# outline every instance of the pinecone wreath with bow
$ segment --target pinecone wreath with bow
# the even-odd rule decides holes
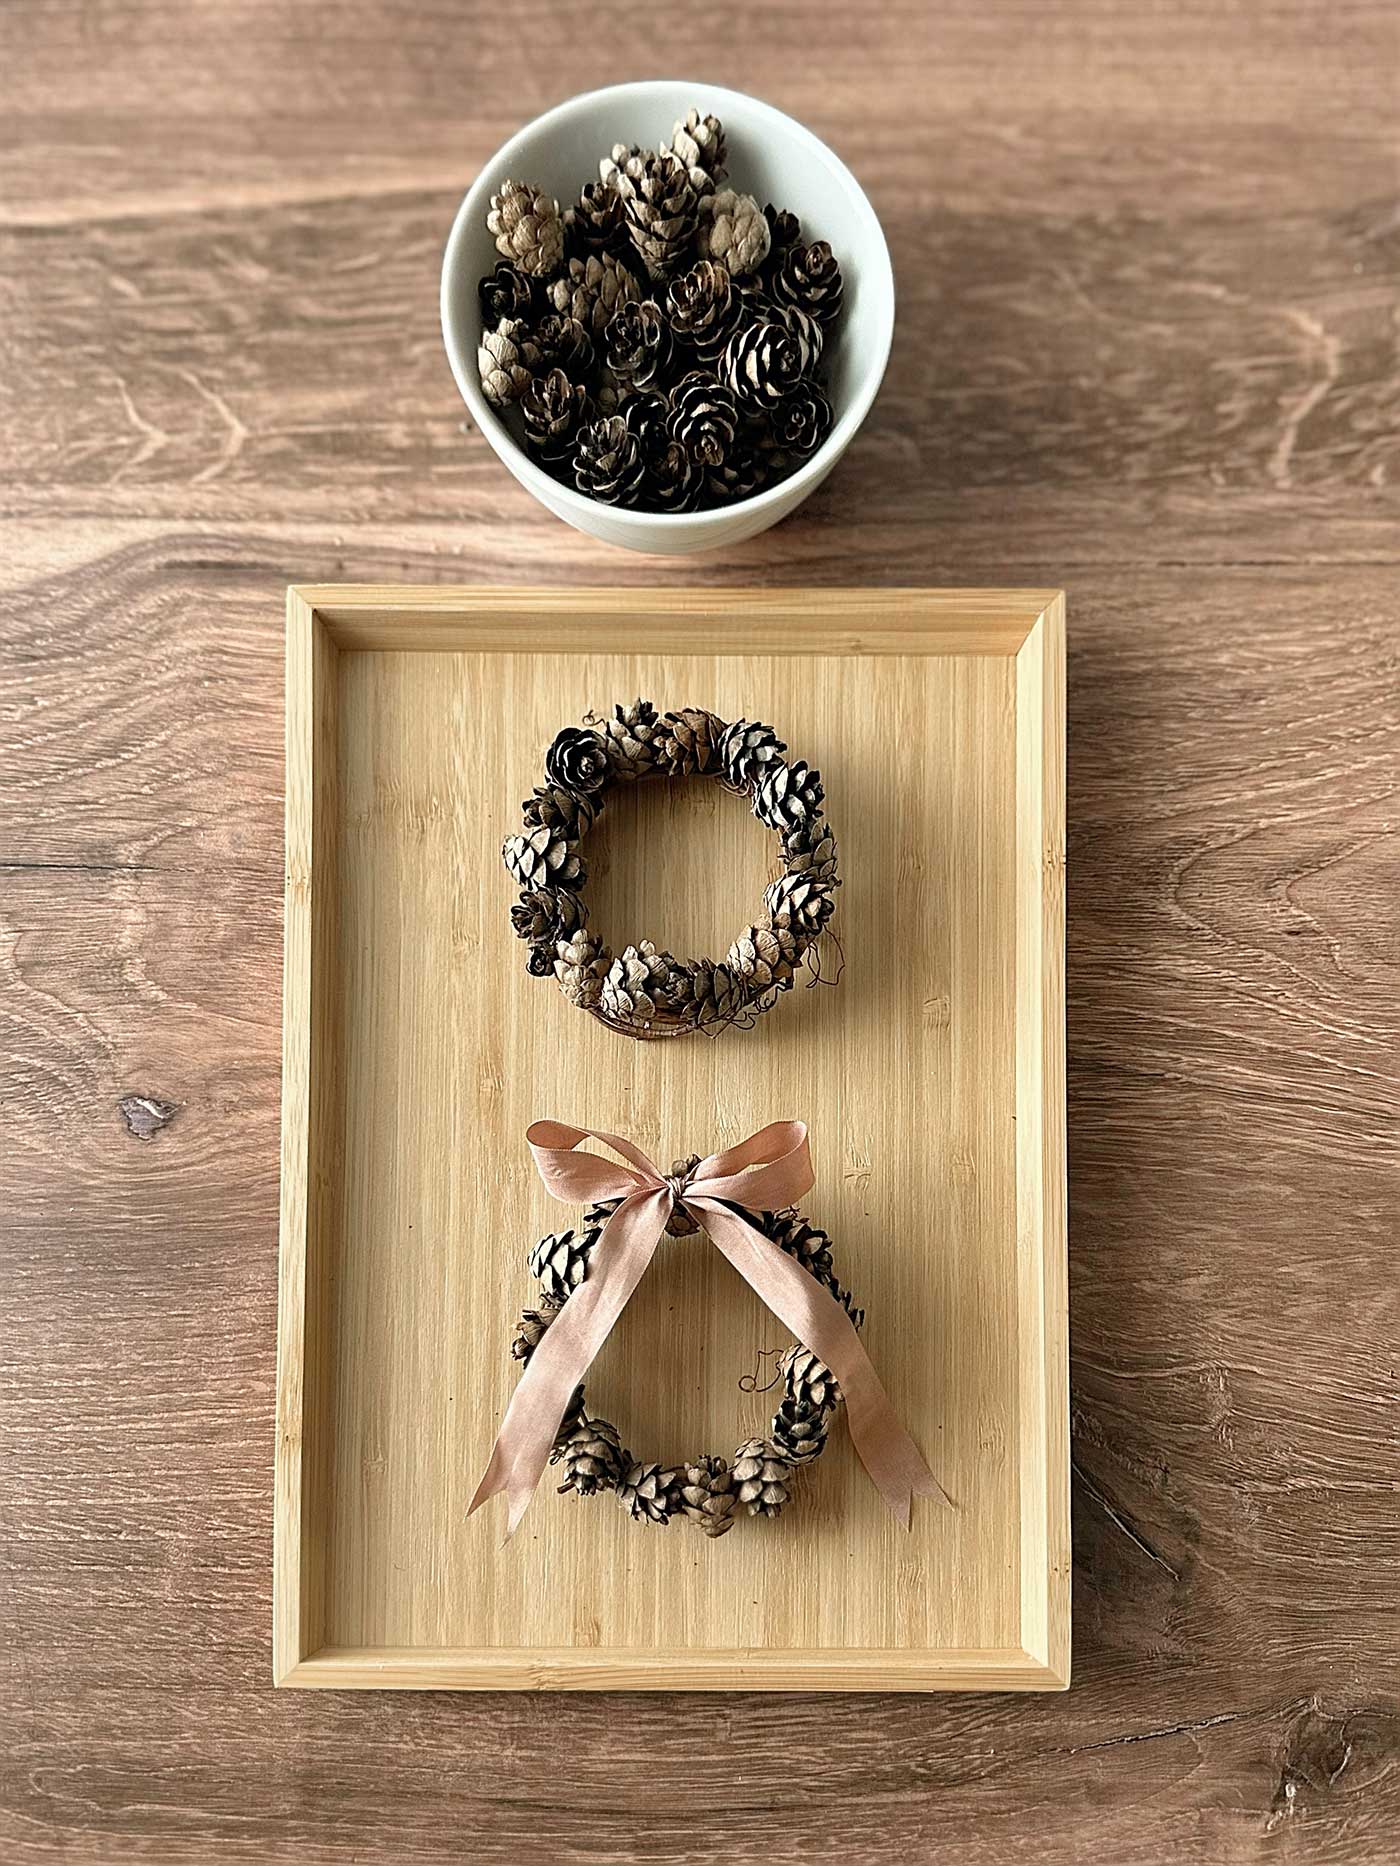
[[[819,945],[830,926],[839,879],[836,841],[825,816],[825,793],[820,773],[802,759],[788,760],[786,745],[767,724],[746,720],[726,722],[705,708],[687,707],[662,715],[651,701],[640,698],[558,732],[546,755],[544,778],[522,805],[523,829],[503,842],[503,860],[520,893],[511,911],[512,930],[526,943],[528,973],[555,977],[568,1001],[626,1037],[652,1039],[749,1026],[793,987],[804,964],[820,979]],[[754,815],[779,838],[784,870],[765,891],[762,915],[740,933],[721,960],[679,958],[643,938],[616,954],[588,931],[582,840],[602,809],[609,787],[658,777],[712,777],[750,802]],[[653,410],[631,427],[623,415],[590,424],[583,437],[600,488],[639,473],[655,448],[677,446]],[[554,371],[541,393],[530,392],[528,413],[545,447],[554,428],[576,418],[576,404],[564,372]],[[567,1258],[547,1286],[552,1297],[582,1275]],[[696,405],[694,422],[723,420],[725,407]]]
[[[731,505],[785,479],[823,446],[834,423],[823,381],[845,296],[842,269],[828,242],[810,239],[793,213],[758,200],[727,180],[728,142],[719,119],[693,107],[658,149],[617,142],[568,207],[530,182],[506,178],[492,198],[486,222],[501,258],[477,285],[482,317],[477,359],[484,394],[541,469],[591,499],[666,515]]]
[[[765,1433],[745,1440],[729,1457],[709,1453],[674,1465],[639,1458],[627,1449],[618,1428],[587,1410],[584,1384],[574,1388],[555,1438],[549,1462],[562,1470],[559,1492],[588,1497],[610,1491],[633,1521],[658,1528],[678,1520],[691,1521],[709,1540],[723,1538],[743,1515],[774,1519],[786,1508],[799,1477],[825,1450],[842,1397],[835,1381],[810,1349],[796,1342],[778,1360],[781,1399]],[[591,1257],[616,1203],[589,1207],[579,1228],[544,1236],[529,1251],[529,1269],[541,1286],[537,1307],[522,1310],[511,1345],[511,1358],[524,1367],[587,1274]],[[830,1239],[794,1209],[761,1214],[761,1229],[824,1287],[840,1294],[858,1328],[865,1316],[838,1287],[833,1271]],[[678,1209],[667,1229],[680,1240],[696,1232],[697,1224]],[[673,1163],[673,1176],[683,1182],[700,1162],[695,1155]]]

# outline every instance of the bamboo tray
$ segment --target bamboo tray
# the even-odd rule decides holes
[[[1063,598],[1025,591],[538,591],[323,587],[290,591],[288,604],[286,976],[274,1628],[276,1682],[301,1687],[885,1690],[1062,1689],[1070,1674],[1063,1035]],[[810,1122],[818,1182],[803,1209],[833,1235],[840,1272],[869,1310],[865,1339],[895,1404],[954,1501],[916,1504],[912,1534],[897,1530],[858,1465],[842,1426],[779,1523],[748,1520],[714,1544],[682,1522],[657,1531],[630,1523],[609,1499],[559,1498],[547,1480],[509,1544],[499,1502],[467,1523],[464,1510],[515,1379],[508,1348],[516,1311],[534,1295],[524,1258],[535,1237],[575,1220],[535,1182],[522,1132],[539,1115],[629,1132],[659,1160],[722,1145],[782,1115]],[[499,851],[558,726],[637,694],[769,721],[823,773],[844,867],[837,919],[847,962],[837,989],[795,990],[753,1032],[646,1045],[614,1036],[524,971]],[[650,1456],[726,1451],[765,1424],[774,1402],[738,1388],[783,1335],[704,1238],[662,1252],[590,1377],[590,1401]],[[645,935],[676,951],[719,954],[757,911],[774,846],[738,800],[711,784],[637,786],[611,803],[588,841],[594,926],[616,945]]]

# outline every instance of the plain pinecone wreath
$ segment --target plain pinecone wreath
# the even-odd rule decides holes
[[[705,709],[687,708],[659,715],[653,703],[639,698],[632,706],[617,705],[600,727],[566,727],[557,734],[545,759],[545,780],[523,804],[524,829],[504,842],[502,859],[521,892],[511,914],[515,933],[527,943],[527,971],[536,976],[554,975],[568,1000],[626,1036],[647,1040],[750,1024],[793,986],[799,966],[810,963],[833,914],[838,877],[836,842],[823,814],[824,790],[820,774],[803,759],[787,761],[787,747],[768,725],[744,720],[727,723]],[[750,801],[756,818],[780,837],[784,871],[765,891],[763,916],[740,934],[722,960],[680,959],[644,940],[615,955],[588,928],[583,890],[588,876],[579,845],[599,813],[609,785],[653,776],[711,776]],[[617,416],[593,467],[601,477],[639,472],[645,442]],[[569,414],[562,398],[541,398],[537,418],[542,435]]]
[[[795,1477],[824,1451],[832,1419],[842,1402],[839,1387],[826,1366],[805,1346],[794,1343],[778,1361],[783,1396],[764,1436],[748,1439],[728,1458],[712,1454],[674,1466],[635,1457],[613,1424],[586,1411],[584,1384],[575,1389],[556,1438],[549,1462],[562,1468],[561,1492],[586,1496],[610,1490],[633,1519],[659,1526],[684,1515],[713,1539],[729,1531],[738,1513],[775,1518],[788,1502]],[[511,1348],[512,1358],[526,1365],[552,1323],[588,1274],[588,1261],[617,1202],[590,1206],[579,1229],[544,1235],[529,1253],[529,1268],[540,1284],[539,1307],[523,1310]],[[794,1209],[764,1213],[757,1219],[764,1233],[843,1304],[858,1329],[865,1315],[834,1275],[830,1239]],[[672,1238],[684,1238],[698,1229],[686,1214],[677,1212],[666,1229]],[[700,1162],[696,1156],[673,1163],[672,1173],[681,1180]]]

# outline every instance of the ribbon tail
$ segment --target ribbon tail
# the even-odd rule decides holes
[[[651,1261],[673,1206],[672,1192],[661,1187],[628,1198],[612,1215],[599,1240],[586,1278],[573,1292],[536,1347],[507,1407],[490,1459],[468,1507],[468,1516],[494,1495],[504,1490],[508,1504],[508,1536],[514,1533],[543,1474],[571,1396],[589,1368]]]
[[[468,1517],[499,1491],[505,1489],[508,1495],[508,1516],[507,1539],[512,1535],[529,1500],[532,1490],[527,1490],[517,1507],[518,1498],[510,1487],[510,1463],[498,1439],[493,1448],[491,1457],[474,1493],[466,1513]]]
[[[852,1442],[864,1467],[895,1518],[907,1530],[910,1526],[914,1494],[950,1501],[895,1412],[874,1367],[845,1309],[793,1259],[733,1210],[700,1197],[686,1202],[700,1211],[711,1240],[778,1318],[827,1365],[840,1385]]]

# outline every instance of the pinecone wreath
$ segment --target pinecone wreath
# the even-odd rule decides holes
[[[658,150],[617,142],[569,206],[520,179],[503,180],[486,216],[500,259],[477,286],[483,322],[477,358],[484,392],[540,468],[593,500],[678,515],[744,500],[796,471],[828,439],[834,416],[819,373],[830,361],[845,290],[841,268],[827,241],[809,239],[793,213],[759,200],[727,181],[727,137],[718,119],[693,107]]]
[[[559,1492],[588,1496],[611,1490],[632,1520],[656,1527],[687,1519],[713,1540],[727,1534],[742,1514],[773,1519],[786,1507],[797,1479],[823,1452],[843,1396],[829,1372],[809,1349],[796,1342],[778,1360],[783,1394],[765,1435],[747,1439],[729,1458],[708,1453],[689,1463],[670,1465],[636,1458],[611,1422],[587,1412],[584,1385],[575,1387],[555,1439],[549,1462],[563,1469]],[[588,1271],[590,1258],[614,1205],[591,1206],[579,1229],[543,1236],[529,1252],[529,1268],[541,1285],[538,1306],[521,1312],[510,1354],[523,1368]],[[760,1214],[761,1230],[844,1303],[859,1328],[865,1318],[834,1278],[830,1239],[794,1209]],[[696,1223],[678,1210],[667,1229],[678,1239],[696,1232]],[[695,1156],[674,1162],[672,1172],[682,1179],[700,1162]]]
[[[687,707],[663,714],[642,698],[584,726],[562,728],[546,753],[544,781],[523,804],[524,829],[503,843],[503,860],[520,892],[511,912],[512,928],[527,946],[527,972],[555,977],[568,1000],[621,1034],[644,1040],[749,1026],[790,989],[804,963],[817,972],[817,946],[830,925],[839,881],[836,841],[826,820],[822,776],[803,759],[788,760],[786,747],[769,726],[743,719],[729,724],[704,708]],[[779,837],[784,871],[766,889],[762,915],[737,937],[722,960],[679,958],[643,939],[615,954],[588,931],[581,841],[601,810],[610,786],[658,777],[710,776],[749,800],[756,818]],[[657,451],[676,453],[677,445],[654,411],[643,411],[632,426],[620,415],[590,425],[582,437],[600,488],[634,478]],[[542,452],[577,413],[568,378],[555,370],[540,393],[529,391],[527,412]],[[584,1273],[567,1254],[545,1281],[548,1296],[562,1300]],[[696,406],[693,421],[720,420],[723,411]]]

